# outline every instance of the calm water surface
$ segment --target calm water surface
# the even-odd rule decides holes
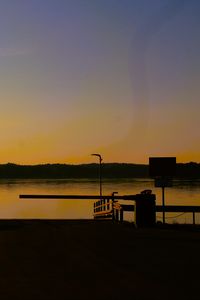
[[[79,218],[84,219],[93,218],[93,201],[85,200],[41,200],[19,199],[19,194],[82,194],[89,195],[91,194],[98,195],[99,191],[99,187],[98,180],[80,179],[66,179],[54,180],[29,179],[25,180],[0,180],[0,218],[60,218],[75,219]],[[110,195],[112,192],[117,191],[119,195],[124,195],[140,193],[143,189],[152,189],[156,196],[156,203],[161,205],[161,188],[154,188],[154,181],[150,179],[130,179],[111,180],[104,180],[103,185],[103,195]],[[166,204],[175,205],[200,205],[200,180],[193,181],[187,180],[178,181],[177,179],[172,188],[166,188]],[[179,213],[167,214],[167,222],[176,222],[191,223],[191,214],[185,214],[178,217]],[[133,213],[126,213],[125,219],[133,222]],[[197,220],[200,224],[200,214],[197,214]],[[162,216],[157,213],[157,221]]]

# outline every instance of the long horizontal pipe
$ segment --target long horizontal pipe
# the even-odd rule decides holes
[[[99,200],[100,198],[100,196],[98,195],[47,195],[27,194],[23,194],[18,196],[20,197],[18,198],[29,199],[76,199],[95,200]],[[107,196],[103,195],[105,196],[101,196],[101,199],[105,199],[124,200],[136,200],[137,196],[136,198],[137,195],[130,195],[118,196],[114,196],[114,197],[110,195]]]

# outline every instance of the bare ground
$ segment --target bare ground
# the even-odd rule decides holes
[[[60,299],[78,300],[83,299],[134,299],[138,300],[147,299],[188,299],[199,299],[200,265],[200,230],[187,228],[170,228],[136,229],[130,224],[114,224],[108,221],[52,221],[29,220],[7,221],[1,220],[0,225],[0,299],[4,300],[11,299],[43,300]]]

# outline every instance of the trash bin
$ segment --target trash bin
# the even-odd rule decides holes
[[[156,200],[155,194],[150,194],[148,189],[148,193],[142,192],[141,194],[137,194],[135,198],[135,223],[137,227],[154,227],[156,223],[156,204],[155,200]]]

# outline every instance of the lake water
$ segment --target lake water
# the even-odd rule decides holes
[[[63,200],[19,199],[19,194],[70,194],[99,195],[99,185],[98,180],[84,179],[63,179],[57,180],[25,179],[16,180],[0,180],[0,218],[41,218],[92,219],[93,217],[93,200]],[[200,205],[200,180],[190,181],[192,180],[175,180],[172,188],[166,188],[165,197],[166,204],[171,205]],[[112,192],[118,192],[118,195],[126,195],[139,193],[145,189],[151,189],[156,195],[156,204],[162,204],[162,193],[160,188],[154,188],[154,181],[150,179],[129,179],[111,180],[104,180],[103,185],[103,195],[111,195]],[[168,213],[166,216],[166,221],[169,222],[191,223],[192,221],[191,212],[178,217],[179,213]],[[130,212],[125,214],[125,219],[133,222],[133,213]],[[197,223],[200,223],[200,214],[197,214],[196,219]],[[157,214],[157,220],[161,219],[161,214]]]

